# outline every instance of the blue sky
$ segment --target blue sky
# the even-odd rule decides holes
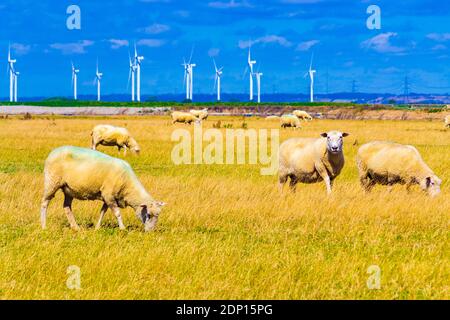
[[[314,52],[314,66],[317,70],[316,92],[325,94],[327,77],[329,92],[350,91],[354,79],[359,92],[385,92],[402,93],[404,76],[408,75],[413,92],[440,93],[450,92],[450,2],[407,0],[386,1],[284,0],[194,0],[186,1],[164,0],[126,0],[104,1],[96,0],[44,1],[1,0],[0,5],[0,56],[5,71],[0,73],[0,97],[8,96],[7,55],[8,43],[11,44],[17,70],[21,72],[19,90],[21,96],[71,96],[71,60],[80,68],[79,81],[79,94],[96,94],[93,82],[97,57],[104,76],[102,84],[104,94],[127,92],[128,66],[128,53],[136,41],[139,53],[145,56],[142,68],[142,92],[146,95],[183,92],[183,57],[187,58],[194,47],[193,61],[199,66],[195,69],[195,92],[213,93],[214,77],[212,57],[223,67],[222,88],[224,92],[239,93],[248,91],[248,79],[243,77],[246,65],[247,47],[251,41],[253,57],[258,61],[256,69],[263,73],[262,92],[306,93],[308,82],[304,75],[309,65],[310,57]],[[73,3],[81,8],[81,30],[68,30],[66,26],[66,9]],[[381,30],[370,30],[366,27],[367,7],[373,3],[381,8]]]

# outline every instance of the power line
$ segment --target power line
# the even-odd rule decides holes
[[[404,81],[404,103],[407,104],[409,103],[409,95],[410,89],[409,85],[408,78],[409,77],[405,76]]]

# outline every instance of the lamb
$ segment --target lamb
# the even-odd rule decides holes
[[[196,123],[200,123],[202,121],[191,113],[176,111],[175,111],[171,114],[172,120],[172,124],[174,124],[178,122],[187,124],[191,124],[192,122]]]
[[[297,182],[308,183],[315,183],[323,180],[326,184],[327,192],[330,196],[332,190],[333,182],[340,173],[344,165],[343,144],[343,138],[349,135],[348,133],[342,133],[338,131],[331,131],[326,133],[322,133],[320,138],[292,138],[287,140],[280,145],[279,154],[279,185],[281,189],[290,177],[290,186],[292,191],[295,191]]]
[[[208,117],[208,110],[209,109],[205,108],[201,110],[196,110],[194,109],[190,110],[190,113],[196,117],[201,120],[206,120]]]
[[[304,111],[300,110],[295,110],[294,112],[293,110],[293,115],[294,115],[300,119],[298,120],[306,120],[311,121],[313,119],[311,115]]]
[[[406,184],[408,192],[412,185],[419,184],[423,191],[427,191],[430,196],[437,196],[440,192],[441,181],[426,164],[423,160],[417,149],[413,146],[381,141],[375,141],[363,145],[359,148],[356,159],[359,172],[360,183],[367,192],[371,190],[377,183],[383,185]]]
[[[124,148],[124,154],[125,156],[128,148],[134,153],[139,154],[140,152],[140,148],[136,141],[130,134],[127,129],[110,125],[98,125],[94,127],[91,133],[92,144],[91,147],[95,151],[98,145],[109,146],[117,146],[120,154],[121,149]]]
[[[282,128],[291,127],[296,128],[294,129],[301,128],[301,124],[299,120],[296,116],[292,115],[282,115],[280,119],[281,126]]]
[[[165,203],[153,199],[140,182],[127,162],[90,149],[70,146],[64,146],[56,149],[51,152],[45,162],[44,173],[44,193],[41,205],[41,228],[46,229],[46,214],[49,203],[54,197],[56,192],[60,189],[64,192],[64,209],[71,227],[76,230],[80,229],[74,218],[71,207],[73,199],[86,200],[101,200],[103,203],[96,229],[99,229],[105,213],[110,208],[116,216],[120,229],[125,229],[119,208],[132,207],[143,224],[146,232],[154,229],[158,220],[161,210]]]
[[[450,115],[447,115],[444,120],[445,124],[445,128],[450,128]]]

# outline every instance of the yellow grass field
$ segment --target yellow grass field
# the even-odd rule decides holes
[[[168,117],[37,117],[30,120],[12,117],[0,121],[0,299],[450,299],[450,269],[449,230],[450,205],[450,130],[445,130],[442,122],[416,121],[391,121],[315,120],[305,124],[302,130],[281,130],[281,141],[294,136],[317,137],[322,132],[334,129],[350,132],[344,147],[346,164],[342,173],[336,180],[332,197],[327,197],[324,184],[299,185],[295,194],[278,192],[276,176],[260,176],[260,165],[173,165],[170,155],[174,144],[170,139],[173,128],[190,128],[181,124],[173,126]],[[139,158],[130,154],[125,157],[154,198],[167,202],[155,232],[146,234],[131,208],[122,212],[127,231],[119,231],[115,217],[108,211],[101,230],[95,232],[94,227],[102,203],[74,201],[73,209],[77,220],[83,230],[77,233],[70,229],[62,208],[62,192],[51,202],[48,213],[47,230],[42,231],[39,222],[39,210],[43,187],[43,167],[45,158],[53,148],[64,145],[90,146],[90,130],[99,123],[126,126],[141,145],[142,151]],[[390,190],[378,185],[371,194],[365,195],[360,188],[354,159],[358,146],[372,140],[389,140],[416,145],[427,163],[443,181],[441,195],[431,200],[417,186],[409,193],[400,185]],[[70,290],[67,286],[68,266],[79,266],[81,273],[81,290]],[[368,268],[372,265],[380,266],[381,274],[381,289],[377,290],[367,288]],[[247,119],[248,128],[278,128],[279,122],[260,119]],[[243,121],[240,117],[220,118],[222,123],[240,127]],[[117,157],[117,148],[99,147],[101,151]],[[209,128],[220,119],[212,116],[203,126]]]

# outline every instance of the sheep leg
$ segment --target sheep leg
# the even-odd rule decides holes
[[[50,182],[49,184],[47,177],[46,180],[46,184],[44,188],[44,195],[42,199],[41,206],[40,216],[41,224],[42,229],[46,229],[46,223],[47,209],[50,202],[54,197],[55,194],[59,188],[59,186],[57,186],[49,187]]]
[[[80,228],[77,223],[73,214],[71,206],[72,205],[73,197],[69,196],[70,195],[65,194],[64,203],[64,210],[66,214],[67,218],[72,229],[77,230],[77,231],[81,229]]]
[[[111,209],[114,213],[118,221],[120,231],[121,230],[125,230],[125,225],[123,223],[120,210],[116,205],[112,205],[114,206],[110,206]]]
[[[124,150],[124,156],[126,156],[127,152],[127,147],[125,146],[123,146]]]
[[[331,195],[332,191],[332,183],[330,178],[328,174],[326,168],[321,165],[316,165],[316,169],[324,181],[326,185],[328,195]]]
[[[95,228],[96,230],[100,229],[102,220],[108,208],[108,206],[105,202],[101,208],[100,215],[99,219]]]
[[[294,194],[296,191],[296,186],[298,182],[298,179],[294,176],[291,175],[290,177],[290,181],[289,185],[291,189],[291,190]]]
[[[281,192],[283,192],[283,189],[284,185],[287,181],[287,175],[281,175],[280,173],[279,178],[279,182],[278,184],[280,193]]]

